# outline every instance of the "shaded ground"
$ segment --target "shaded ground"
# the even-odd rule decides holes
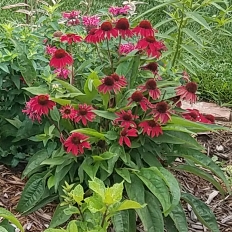
[[[55,204],[50,204],[34,213],[27,216],[22,216],[15,211],[15,209],[25,184],[25,182],[20,179],[20,173],[15,173],[0,164],[0,188],[1,192],[0,197],[0,206],[4,207],[16,214],[17,217],[24,226],[26,232],[42,232],[48,225],[51,219],[54,210],[56,206]],[[232,232],[232,196],[227,196],[224,198],[218,193],[212,185],[198,177],[195,176],[188,173],[176,172],[177,177],[187,191],[200,198],[208,204],[215,214],[220,228],[220,232]],[[232,132],[222,132],[218,133],[201,134],[197,136],[198,141],[205,146],[208,156],[213,157],[213,159],[217,159],[218,164],[224,169],[230,165],[232,165]],[[189,232],[204,232],[209,231],[197,221],[195,215],[186,204],[186,212],[188,216]],[[232,172],[225,171],[232,184]],[[226,125],[232,127],[229,123]]]

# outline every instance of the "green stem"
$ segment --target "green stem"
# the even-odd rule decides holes
[[[79,211],[82,221],[84,222],[84,216],[81,210],[79,205],[77,205],[77,207]]]
[[[107,215],[108,207],[107,207],[104,214],[102,219],[101,226],[103,228]]]
[[[178,30],[178,34],[177,41],[176,50],[173,58],[171,67],[174,67],[177,57],[178,56],[181,43],[182,27],[184,16],[184,3],[181,11],[182,16],[181,14],[181,17],[180,22]]]
[[[109,41],[110,40],[106,39],[107,45],[108,54],[111,66],[112,72],[113,73],[114,73],[113,62],[110,51],[109,45]]]

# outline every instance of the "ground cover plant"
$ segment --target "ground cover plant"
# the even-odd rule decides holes
[[[228,181],[218,166],[203,152],[204,148],[191,136],[197,133],[225,128],[214,125],[213,115],[203,115],[194,109],[184,112],[180,108],[183,99],[193,103],[197,100],[197,85],[188,73],[181,70],[180,62],[175,64],[177,56],[181,56],[178,43],[173,45],[174,51],[169,52],[169,40],[157,38],[158,31],[152,25],[148,18],[143,18],[143,15],[133,16],[134,10],[129,6],[114,7],[101,11],[99,15],[90,15],[76,10],[65,12],[61,15],[57,10],[59,5],[44,6],[46,14],[38,19],[36,30],[30,33],[25,29],[22,39],[36,37],[37,45],[29,44],[29,50],[20,41],[13,39],[12,35],[18,31],[12,27],[4,25],[5,33],[9,32],[9,40],[18,62],[20,62],[17,75],[22,75],[23,86],[20,90],[25,97],[26,103],[22,110],[23,119],[17,117],[8,122],[20,131],[25,119],[38,128],[34,134],[23,138],[33,143],[36,148],[23,173],[23,177],[29,177],[17,208],[22,213],[27,214],[56,199],[63,200],[64,186],[66,182],[80,190],[82,184],[85,195],[90,196],[92,191],[96,193],[96,188],[92,188],[89,183],[95,183],[101,189],[123,181],[125,190],[122,196],[143,206],[136,211],[146,231],[174,231],[188,231],[185,215],[181,201],[190,204],[199,220],[212,231],[219,231],[215,218],[209,208],[201,201],[184,190],[173,175],[174,170],[187,171],[208,180],[224,195],[226,191],[216,179],[214,175],[226,184],[229,190]],[[113,217],[112,223],[116,231],[129,231],[136,230],[136,214],[125,208]],[[70,205],[58,205],[49,227],[56,227],[68,220]],[[89,211],[99,210],[97,216],[103,212],[103,216],[107,214],[104,206],[93,200],[88,206]],[[114,198],[112,191],[103,190],[109,199]],[[184,161],[179,166],[174,162],[177,157]],[[93,226],[96,218],[92,216],[89,223]],[[107,229],[98,223],[98,231]],[[77,208],[76,204],[84,200],[80,199],[72,205]],[[103,193],[97,190],[101,198]]]

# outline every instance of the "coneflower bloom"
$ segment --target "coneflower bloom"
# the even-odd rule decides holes
[[[118,93],[120,91],[121,87],[117,81],[115,81],[115,79],[111,76],[107,76],[101,80],[102,84],[98,86],[98,88],[99,92],[104,93],[104,94],[109,93],[113,91],[114,93]]]
[[[199,110],[195,109],[187,109],[187,112],[182,113],[182,116],[186,119],[192,121],[199,121],[200,117],[200,113]]]
[[[197,84],[194,82],[190,82],[186,84],[187,85],[177,87],[176,90],[176,95],[180,96],[181,99],[185,99],[185,100],[190,102],[191,103],[195,103],[197,99],[196,92],[198,88]]]
[[[117,37],[118,35],[118,31],[114,28],[113,27],[111,22],[107,21],[101,24],[100,28],[96,30],[96,36],[98,36],[100,41],[102,41],[106,39],[108,39],[108,40],[112,37]]]
[[[164,124],[168,122],[171,118],[170,111],[169,113],[169,108],[168,104],[164,101],[160,102],[156,104],[155,105],[152,111],[153,116],[155,120],[156,121],[160,120],[160,123]]]
[[[161,55],[161,51],[165,49],[165,45],[161,41],[157,41],[154,36],[148,36],[144,38],[139,40],[136,47],[138,49],[145,50],[148,56],[153,57],[159,58]]]
[[[155,76],[158,72],[158,64],[155,62],[151,62],[146,65],[140,68],[142,69],[151,71]]]
[[[70,136],[66,139],[64,143],[63,143],[66,148],[66,151],[71,153],[76,156],[84,153],[84,149],[86,148],[89,149],[91,148],[90,144],[87,140],[89,139],[89,137],[80,133],[79,133],[75,132],[77,133],[72,133],[71,136]]]
[[[42,119],[41,116],[42,115],[40,115],[32,109],[30,100],[29,102],[26,102],[25,109],[22,110],[22,112],[26,114],[32,121],[38,121],[40,124]]]
[[[88,43],[94,43],[95,44],[100,42],[100,40],[98,36],[96,34],[97,29],[95,28],[94,28],[90,30],[88,34],[85,38],[84,40]]]
[[[130,10],[130,6],[126,5],[122,7],[113,6],[109,8],[109,14],[110,12],[113,16],[126,15],[128,14]]]
[[[126,87],[127,85],[127,81],[125,77],[123,76],[119,76],[118,74],[114,73],[115,74],[111,74],[110,77],[112,77],[114,80],[116,84],[118,84],[122,89],[122,87]]]
[[[83,25],[87,28],[87,32],[88,31],[92,29],[95,28],[99,25],[100,21],[100,17],[96,15],[91,15],[93,16],[84,16],[82,17],[82,21]]]
[[[204,114],[203,116],[209,121],[204,123],[214,124],[215,122],[215,117],[213,115],[209,114]]]
[[[51,55],[53,55],[56,51],[58,49],[54,46],[47,45],[45,49],[46,53],[46,54]]]
[[[137,115],[133,115],[131,110],[127,110],[127,111],[122,110],[119,112],[114,113],[118,116],[114,121],[114,123],[120,123],[120,126],[123,127],[127,128],[131,127],[135,127],[136,128],[137,126],[135,122],[133,121],[139,117]]]
[[[146,92],[146,91],[148,92],[150,97],[154,100],[158,99],[160,97],[161,93],[161,91],[157,88],[157,84],[155,80],[153,79],[148,79],[145,84],[146,85],[141,85],[139,88],[141,92]]]
[[[56,105],[53,101],[49,99],[49,95],[39,95],[30,99],[29,102],[26,103],[26,109],[22,111],[32,118],[34,117],[35,119],[39,118],[38,119],[40,118],[35,115],[41,116],[44,115],[48,115],[49,111],[54,108],[55,104]]]
[[[67,65],[72,65],[73,63],[73,59],[71,55],[69,53],[62,49],[57,49],[53,55],[50,61],[50,66],[56,68],[62,68],[66,66]]]
[[[135,50],[135,45],[132,43],[127,43],[125,44],[121,44],[119,47],[119,54],[121,55],[125,55],[129,53],[134,50]]]
[[[130,96],[132,97],[128,98],[129,102],[128,104],[129,106],[132,102],[136,102],[134,103],[139,104],[142,109],[142,110],[146,112],[150,103],[147,98],[144,97],[142,92],[140,91],[136,91]]]
[[[72,120],[74,119],[76,115],[76,111],[73,106],[69,105],[65,105],[67,106],[62,106],[60,110],[62,118],[64,119],[68,119]]]
[[[124,143],[125,144],[129,147],[131,147],[131,142],[129,138],[130,137],[138,137],[138,131],[136,129],[132,128],[130,129],[127,128],[123,129],[120,133],[119,143],[122,147]]]
[[[56,76],[63,79],[67,79],[69,75],[71,72],[69,69],[63,68],[57,68],[59,69],[55,69],[54,72],[55,73],[58,75]]]
[[[74,121],[77,123],[81,121],[85,127],[87,125],[88,121],[91,122],[95,119],[96,115],[93,111],[95,109],[91,106],[86,104],[79,104],[78,109],[76,112],[76,117],[75,115]]]
[[[78,43],[76,42],[81,42],[82,40],[82,38],[80,36],[73,33],[67,33],[69,34],[65,34],[60,37],[60,41],[63,42],[67,42],[69,44]]]
[[[143,133],[143,134],[147,134],[149,136],[153,138],[153,137],[157,137],[162,134],[163,134],[162,128],[161,127],[156,121],[152,120],[148,120],[141,122],[139,125],[140,128],[141,126]]]
[[[143,37],[152,36],[154,36],[154,34],[156,31],[152,26],[150,22],[151,21],[146,20],[142,20],[137,27],[134,28],[133,31],[136,35],[139,35]]]
[[[133,36],[133,32],[130,29],[130,27],[129,22],[127,18],[120,18],[116,23],[115,28],[118,32],[121,37],[122,35],[123,40],[124,39],[127,37],[131,37]]]

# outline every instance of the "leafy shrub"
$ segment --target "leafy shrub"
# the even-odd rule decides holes
[[[23,213],[29,213],[39,208],[63,194],[62,186],[65,182],[81,184],[86,191],[90,180],[96,177],[102,180],[106,186],[124,181],[126,198],[148,206],[136,211],[145,229],[151,228],[150,231],[164,231],[164,227],[170,231],[174,228],[178,231],[184,232],[188,230],[184,211],[181,205],[181,199],[190,204],[200,221],[212,231],[219,231],[215,218],[209,208],[202,202],[181,188],[178,182],[172,173],[173,170],[182,170],[198,175],[212,183],[224,195],[226,190],[214,179],[213,174],[225,182],[228,188],[228,182],[220,168],[208,157],[202,152],[204,148],[191,136],[196,133],[225,128],[208,124],[212,122],[211,117],[202,117],[199,121],[208,123],[198,123],[190,114],[189,121],[182,117],[183,111],[179,108],[182,98],[195,103],[196,97],[197,85],[185,74],[174,72],[170,69],[173,59],[168,59],[164,52],[166,48],[163,42],[154,37],[154,30],[148,20],[142,20],[139,25],[128,21],[127,16],[130,8],[123,7],[119,9],[111,9],[113,13],[103,12],[101,22],[96,16],[85,21],[78,11],[67,12],[63,14],[62,23],[54,23],[53,14],[39,18],[39,29],[47,33],[46,57],[50,60],[49,65],[44,66],[38,76],[43,82],[35,82],[32,87],[31,70],[27,72],[28,78],[24,78],[30,87],[23,88],[34,96],[27,102],[23,111],[34,121],[34,125],[43,127],[43,131],[30,137],[29,141],[38,142],[43,148],[39,150],[31,157],[23,175],[29,178],[16,209]],[[135,222],[134,216],[125,211],[122,216],[129,225],[128,231],[132,232]],[[177,157],[183,159],[183,164],[178,165],[174,162]],[[123,17],[118,11],[123,11]],[[56,7],[48,9],[52,11]],[[50,25],[46,30],[46,24]],[[211,176],[205,169],[211,172]],[[55,19],[58,14],[54,13]]]

